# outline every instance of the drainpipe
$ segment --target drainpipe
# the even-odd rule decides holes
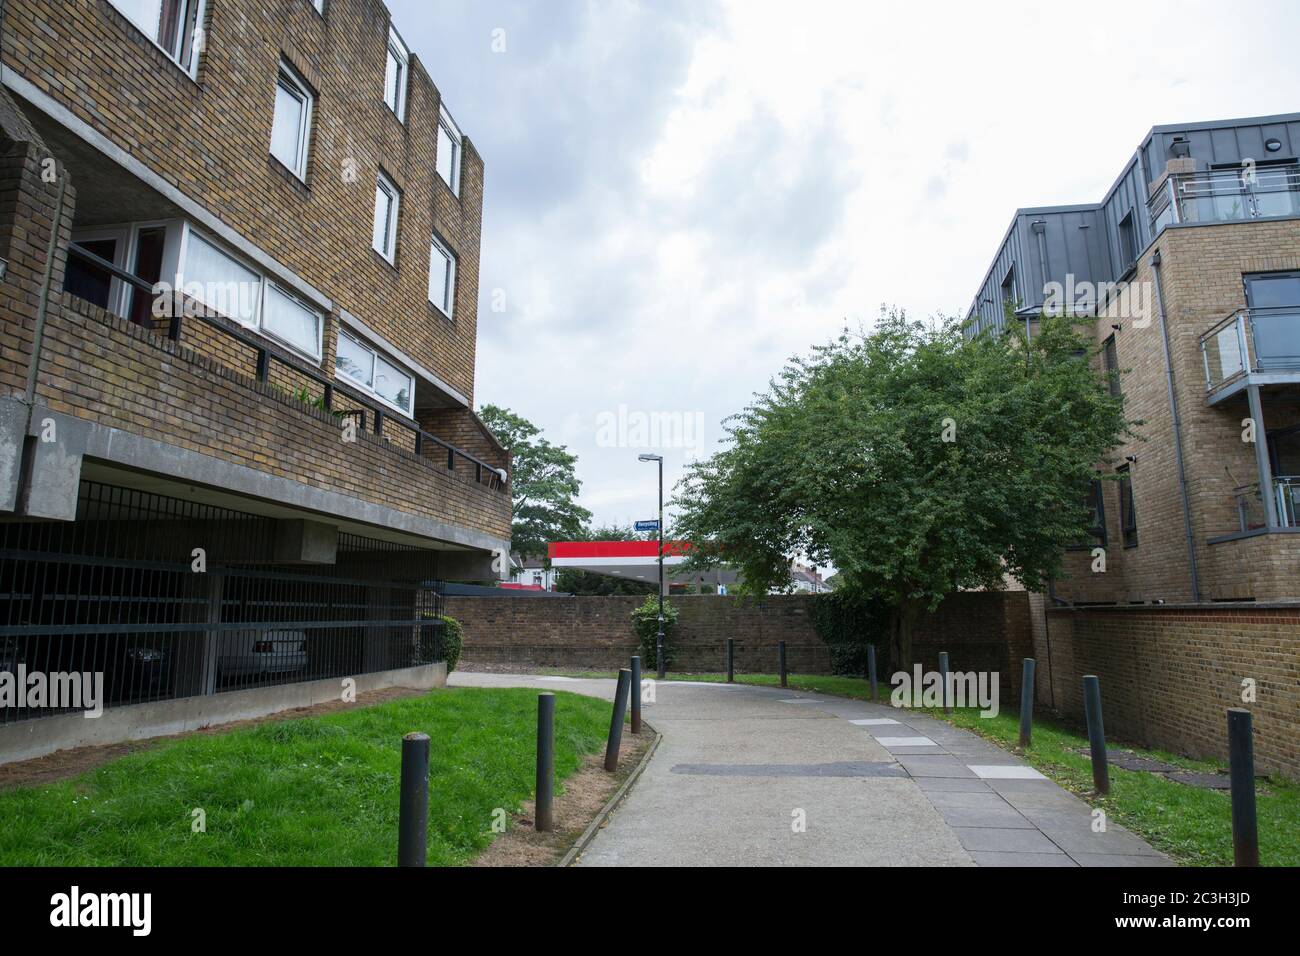
[[[1161,253],[1156,249],[1150,260],[1153,272],[1156,303],[1164,354],[1168,400],[1171,412],[1175,455],[1189,564],[1190,582],[1193,603],[1201,603],[1198,571],[1191,517],[1189,495],[1184,464],[1181,433],[1181,423],[1176,396],[1171,350],[1167,328],[1166,313],[1162,295]]]
[[[35,324],[32,354],[28,369],[25,401],[29,410],[34,405],[46,317],[48,308],[49,291],[64,207],[66,180],[66,171],[61,166],[57,169],[59,177],[59,185],[39,297],[38,311]]]

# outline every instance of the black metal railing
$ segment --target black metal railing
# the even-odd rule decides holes
[[[278,363],[293,373],[314,382],[321,390],[320,407],[341,417],[357,417],[360,431],[369,430],[383,438],[385,425],[390,424],[411,433],[414,452],[417,457],[444,460],[447,470],[472,469],[475,483],[487,485],[490,490],[508,494],[508,473],[420,428],[418,424],[386,411],[363,393],[329,377],[277,348],[267,341],[230,325],[228,320],[208,313],[198,302],[193,309],[179,308],[179,303],[174,300],[167,305],[165,337],[174,342],[181,341],[183,319],[195,319],[251,350],[255,357],[255,378],[264,384],[269,381],[273,363]],[[155,296],[159,293],[155,286],[75,243],[69,243],[69,255],[126,283],[136,291]],[[357,409],[336,409],[336,398],[340,395],[363,407]]]
[[[82,482],[76,522],[13,522],[0,524],[0,670],[25,689],[17,698],[0,700],[0,724],[83,710],[95,705],[110,707],[405,668],[442,661],[442,600],[436,581],[436,552],[341,533],[333,566],[274,565],[276,520],[119,487]]]

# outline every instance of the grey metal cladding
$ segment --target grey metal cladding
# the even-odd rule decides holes
[[[1241,164],[1244,160],[1296,160],[1300,155],[1300,113],[1158,126],[1150,130],[1099,204],[1018,208],[967,314],[967,335],[984,328],[1001,328],[1004,322],[1000,288],[1009,269],[1015,267],[1021,307],[1041,310],[1046,283],[1064,282],[1072,274],[1076,282],[1113,282],[1122,279],[1133,263],[1121,247],[1120,223],[1131,213],[1134,233],[1132,250],[1140,254],[1154,240],[1147,205],[1151,185],[1163,175],[1175,137],[1184,138],[1198,170]],[[1043,222],[1041,244],[1032,228],[1036,220]],[[1281,147],[1270,153],[1264,145],[1270,139],[1278,140]]]

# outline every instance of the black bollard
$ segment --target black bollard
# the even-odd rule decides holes
[[[873,701],[877,701],[877,671],[876,650],[874,644],[869,644],[867,651],[868,677],[869,678],[871,699]]]
[[[1238,867],[1258,867],[1260,863],[1257,826],[1253,752],[1253,738],[1252,715],[1247,709],[1232,708],[1227,710],[1229,755],[1231,783],[1231,807],[1234,865]]]
[[[1095,675],[1085,675],[1083,679],[1084,708],[1088,731],[1094,784],[1094,788],[1098,794],[1106,795],[1109,791],[1109,779],[1099,681]]]
[[[780,685],[783,689],[788,686],[787,669],[787,662],[786,641],[780,641],[778,646]]]
[[[949,691],[949,658],[947,652],[940,652],[939,657],[939,670],[941,678],[942,707],[944,715],[951,714]]]
[[[734,683],[734,639],[727,639],[726,644],[726,683]]]
[[[550,832],[553,828],[554,756],[554,718],[556,697],[551,693],[541,693],[538,697],[537,743],[536,750],[535,827],[538,832]]]
[[[630,671],[631,675],[631,732],[639,735],[641,728],[642,683],[641,672],[641,657],[633,655],[631,659]]]
[[[408,733],[402,740],[399,808],[398,867],[425,867],[427,860],[428,774],[430,746],[430,738],[424,733]]]
[[[618,677],[605,758],[604,769],[609,772],[616,771],[622,734],[624,713],[626,712],[631,679],[630,669],[620,669]]]
[[[1034,695],[1034,682],[1036,662],[1031,658],[1023,658],[1020,712],[1019,745],[1023,748],[1028,748],[1031,743],[1033,703]]]

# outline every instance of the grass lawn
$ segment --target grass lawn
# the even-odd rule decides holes
[[[458,688],[320,716],[263,724],[222,734],[201,734],[159,744],[57,784],[0,792],[0,865],[323,865],[394,865],[396,856],[401,736],[414,730],[431,736],[428,864],[463,865],[491,842],[494,809],[516,812],[534,788],[537,690]],[[582,756],[604,747],[611,707],[607,701],[557,692],[556,719],[556,771],[561,779],[578,769]],[[206,833],[192,833],[191,814],[196,807],[206,811]]]
[[[1233,865],[1229,792],[1194,788],[1157,775],[1110,766],[1111,794],[1104,798],[1094,797],[1085,731],[1048,718],[1036,716],[1031,747],[1026,753],[1018,751],[1018,710],[1004,710],[992,719],[979,718],[977,710],[957,710],[946,718],[940,710],[926,710],[928,714],[979,734],[1009,751],[1015,752],[1063,787],[1106,810],[1108,818],[1137,833],[1184,865]],[[1270,866],[1300,866],[1300,784],[1275,777],[1257,781],[1257,813],[1262,864]],[[869,682],[860,678],[790,674],[787,681],[790,689],[870,700]],[[1226,763],[1193,760],[1169,753],[1130,746],[1113,739],[1107,744],[1126,747],[1138,754],[1190,769],[1211,772],[1226,769]],[[779,687],[777,675],[737,674],[736,683]],[[669,680],[724,681],[725,674],[670,674]],[[887,703],[891,685],[879,682],[880,700]],[[572,676],[613,677],[613,673],[568,673]]]

